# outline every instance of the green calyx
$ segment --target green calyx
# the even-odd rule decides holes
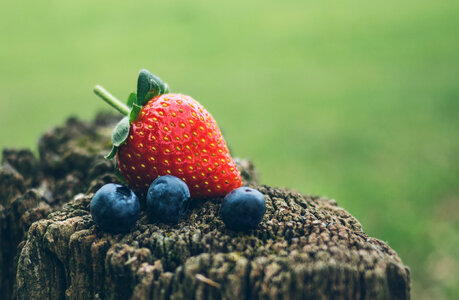
[[[143,69],[139,73],[137,85],[137,93],[131,93],[128,98],[125,104],[112,95],[101,86],[97,85],[94,88],[94,92],[105,101],[124,115],[126,116],[116,125],[112,135],[112,141],[113,145],[110,153],[105,156],[106,159],[110,159],[114,157],[119,147],[124,144],[129,135],[130,124],[135,121],[144,105],[152,98],[163,94],[170,93],[170,90],[168,84],[163,82],[161,79],[147,70]]]
[[[170,92],[168,84],[163,82],[160,78],[148,71],[149,70],[142,69],[139,73],[137,85],[137,105],[143,106],[153,97],[168,93]]]

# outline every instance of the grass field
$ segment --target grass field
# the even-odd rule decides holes
[[[325,195],[335,199],[360,220],[366,232],[389,243],[412,270],[413,299],[448,299],[459,298],[459,95],[459,2],[455,1],[277,1],[143,1],[50,1],[4,1],[0,3],[0,147],[35,147],[41,133],[72,115],[88,119],[107,106],[92,94],[93,84],[100,83],[122,99],[135,89],[137,72],[142,68],[150,69],[170,84],[172,90],[189,94],[206,106],[216,119],[235,155],[252,158],[261,173],[263,183],[294,188],[302,192]]]

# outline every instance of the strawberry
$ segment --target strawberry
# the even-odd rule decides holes
[[[229,153],[227,146],[215,121],[205,108],[194,99],[186,95],[169,93],[169,87],[157,77],[146,70],[142,70],[139,75],[137,94],[132,93],[126,106],[99,86],[95,88],[95,93],[127,116],[121,120],[115,129],[112,139],[114,147],[107,158],[112,158],[116,156],[118,172],[131,188],[140,193],[145,193],[153,180],[162,175],[173,175],[183,180],[188,186],[192,197],[210,197],[223,196],[241,186],[241,177]]]

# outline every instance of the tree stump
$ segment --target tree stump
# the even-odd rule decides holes
[[[257,185],[257,173],[248,160],[236,160],[246,184],[256,188],[265,195],[267,211],[258,229],[245,233],[237,233],[226,229],[219,215],[221,199],[195,200],[179,224],[171,225],[151,222],[144,213],[129,234],[111,234],[101,231],[94,223],[89,212],[90,201],[95,191],[105,183],[118,181],[113,172],[113,163],[102,158],[110,145],[110,129],[117,119],[108,115],[99,115],[94,122],[88,124],[71,118],[64,127],[54,129],[42,137],[39,144],[40,160],[35,159],[30,151],[4,151],[3,164],[0,170],[0,276],[2,287],[8,297],[23,299],[299,299],[409,299],[410,286],[409,271],[394,251],[384,243],[365,234],[357,220],[331,200],[314,196],[303,195],[284,189]]]

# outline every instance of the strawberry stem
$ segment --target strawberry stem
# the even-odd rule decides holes
[[[111,94],[101,86],[97,84],[94,88],[94,93],[104,100],[106,102],[116,109],[124,115],[128,116],[130,114],[130,110],[128,106],[123,103]]]

